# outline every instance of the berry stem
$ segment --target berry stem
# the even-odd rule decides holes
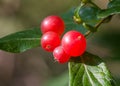
[[[104,20],[108,19],[106,18],[103,19],[95,25],[95,28],[98,29],[100,25],[104,22]]]
[[[91,31],[87,31],[84,36],[86,37],[90,35],[91,33]]]
[[[109,18],[109,16],[103,19],[95,25],[96,30],[97,32],[97,30],[104,21],[108,18]],[[84,36],[86,37],[90,35],[92,33],[93,33],[95,32],[87,31]]]
[[[79,15],[79,11],[81,8],[81,7],[85,5],[84,3],[80,3],[80,4],[75,10],[74,14],[77,18],[81,17]]]

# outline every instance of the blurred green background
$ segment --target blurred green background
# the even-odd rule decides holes
[[[55,62],[54,61],[51,53],[46,52],[40,48],[37,48],[30,50],[23,53],[17,54],[10,53],[2,51],[0,51],[0,86],[57,86],[68,86],[68,77],[67,64],[62,65]],[[78,5],[79,0],[0,0],[0,37],[2,37],[11,33],[31,28],[32,27],[39,26],[42,19],[47,16],[50,15],[59,15]],[[104,59],[107,64],[107,65],[114,77],[117,81],[118,84],[120,84],[120,67],[119,69],[120,63],[120,15],[115,15],[109,23],[103,24],[100,28],[99,32],[98,32],[91,37],[87,42],[87,51],[99,56]],[[106,4],[108,3],[108,0],[93,0],[102,8],[106,8]]]

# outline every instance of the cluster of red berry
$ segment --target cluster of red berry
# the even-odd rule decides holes
[[[59,63],[63,63],[68,62],[71,56],[74,57],[80,56],[81,55],[85,52],[86,46],[86,40],[84,36],[79,32],[74,30],[69,31],[66,33],[65,34],[62,38],[62,39],[61,41],[60,37],[64,31],[65,27],[64,21],[58,16],[49,16],[47,17],[42,21],[41,26],[41,31],[43,34],[42,38],[41,39],[41,44],[42,48],[49,52],[53,52],[54,59],[58,61]]]

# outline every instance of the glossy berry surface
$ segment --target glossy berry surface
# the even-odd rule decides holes
[[[70,57],[68,54],[66,54],[62,47],[63,46],[59,46],[55,48],[53,52],[54,59],[60,63],[65,63],[69,61]]]
[[[84,36],[79,32],[74,30],[68,32],[63,36],[62,41],[62,47],[64,48],[65,52],[71,56],[75,56],[74,57],[82,55],[85,51],[86,49],[86,40]]]
[[[42,21],[41,26],[41,31],[43,34],[49,31],[51,31],[55,32],[60,35],[64,32],[65,24],[64,26],[64,21],[58,16],[49,16],[47,17]]]
[[[47,32],[42,36],[41,40],[41,44],[42,48],[46,50],[47,51],[52,52],[54,49],[55,48],[60,45],[60,40],[61,42],[59,35],[57,33],[53,32]]]

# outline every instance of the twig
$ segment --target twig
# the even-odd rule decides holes
[[[103,19],[98,23],[95,25],[95,28],[98,29],[99,27],[107,18]]]
[[[101,8],[91,1],[90,3],[96,7],[100,9],[101,9]]]
[[[84,36],[86,37],[91,34],[91,31],[87,31]]]

